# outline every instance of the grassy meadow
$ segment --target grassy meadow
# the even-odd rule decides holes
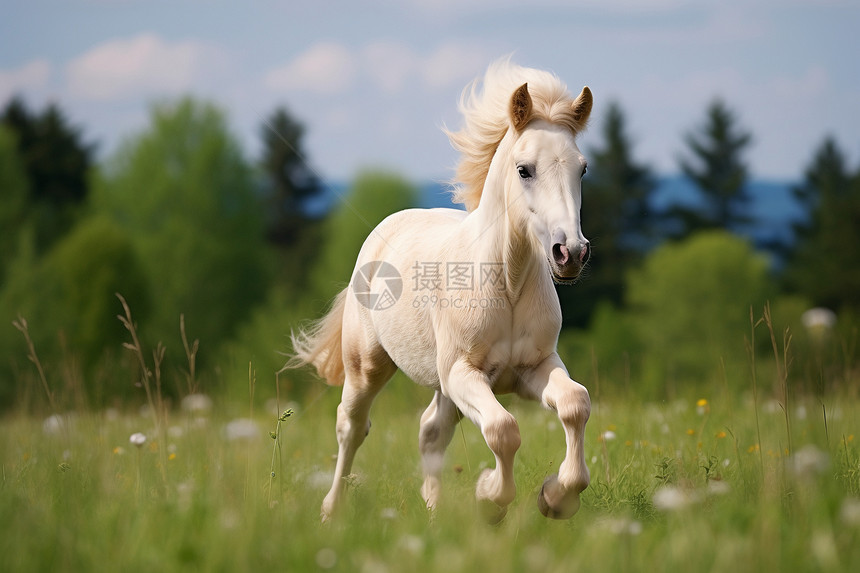
[[[431,518],[423,506],[417,442],[418,419],[431,394],[398,375],[374,404],[372,432],[357,456],[346,505],[335,523],[319,523],[319,505],[328,487],[335,453],[334,418],[339,389],[321,387],[301,404],[286,402],[265,407],[191,398],[171,409],[82,411],[60,416],[11,413],[0,420],[0,571],[388,571],[735,571],[858,571],[860,560],[860,401],[848,395],[778,401],[762,392],[733,393],[718,387],[712,394],[648,403],[618,398],[603,399],[592,387],[593,411],[587,430],[586,453],[592,477],[579,513],[570,521],[549,521],[539,514],[535,496],[545,476],[555,471],[563,457],[563,431],[555,416],[531,403],[503,398],[520,423],[523,442],[515,463],[518,495],[500,526],[482,524],[474,510],[473,486],[481,469],[494,462],[479,433],[467,420],[460,425],[446,456],[443,504]],[[146,440],[138,446],[129,439],[140,432]]]

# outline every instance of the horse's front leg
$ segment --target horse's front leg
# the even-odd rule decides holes
[[[557,473],[548,477],[545,481],[538,496],[538,505],[543,515],[557,519],[566,519],[572,517],[580,507],[580,493],[589,485],[590,479],[589,471],[585,462],[584,445],[585,427],[591,412],[590,397],[585,387],[571,379],[557,354],[553,353],[534,369],[524,374],[520,394],[526,397],[539,400],[543,406],[556,411],[563,426],[567,445],[566,455]]]
[[[450,370],[447,378],[443,385],[443,391],[464,415],[470,419],[480,430],[488,446],[494,455],[496,463],[495,468],[484,470],[478,480],[476,488],[476,495],[479,509],[486,519],[493,523],[500,521],[506,513],[507,507],[515,498],[516,490],[513,473],[513,460],[521,442],[520,432],[516,420],[497,400],[493,393],[486,375],[463,361],[458,361]]]

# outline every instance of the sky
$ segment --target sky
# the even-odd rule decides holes
[[[0,23],[0,106],[18,93],[35,109],[56,101],[87,141],[98,143],[99,157],[111,157],[120,142],[146,128],[151,105],[189,94],[215,103],[226,112],[230,127],[251,160],[259,153],[264,119],[282,105],[307,128],[303,144],[308,163],[326,180],[348,180],[365,168],[385,168],[417,181],[450,179],[457,157],[441,129],[460,127],[457,103],[462,89],[496,59],[510,55],[517,64],[553,71],[576,93],[587,84],[595,97],[591,126],[579,139],[582,151],[601,145],[600,129],[609,101],[617,102],[625,113],[636,160],[665,175],[677,172],[685,136],[703,125],[708,104],[720,97],[737,116],[739,126],[754,134],[746,158],[754,178],[798,180],[825,136],[834,136],[854,167],[860,167],[860,5],[857,0],[533,0],[334,0],[225,2],[218,0],[5,0]]]

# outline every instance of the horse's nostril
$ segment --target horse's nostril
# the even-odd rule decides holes
[[[590,258],[591,254],[591,250],[590,243],[586,243],[582,249],[579,256],[581,263],[585,264]]]
[[[570,253],[567,247],[560,243],[555,243],[552,248],[553,256],[556,264],[560,265],[564,265],[568,262],[570,257]]]

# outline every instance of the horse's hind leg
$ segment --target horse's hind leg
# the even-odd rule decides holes
[[[421,490],[421,494],[426,503],[428,509],[434,509],[439,501],[444,453],[452,438],[459,419],[459,412],[451,400],[442,395],[441,391],[436,391],[434,398],[422,416],[419,433],[419,447],[422,457],[422,464],[425,477]]]
[[[332,487],[324,499],[321,509],[321,516],[324,522],[333,516],[343,494],[345,483],[343,478],[350,473],[357,449],[362,444],[370,429],[369,410],[375,397],[395,371],[396,367],[381,347],[376,346],[371,350],[360,351],[344,348],[345,379],[341,403],[337,410],[336,434],[338,445],[338,452]]]

